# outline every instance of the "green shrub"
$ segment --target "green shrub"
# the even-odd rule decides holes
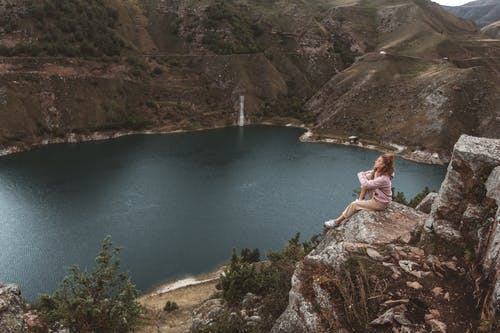
[[[99,56],[103,55],[112,56],[119,55],[124,46],[124,42],[113,29],[118,19],[118,14],[116,10],[107,6],[103,0],[42,0],[30,8],[30,14],[35,20],[34,26],[39,35],[37,46],[39,50],[50,55],[62,55],[70,57],[79,56]],[[25,54],[19,49],[15,55]]]
[[[69,328],[71,332],[80,332],[85,333],[96,332],[120,333],[129,331],[135,327],[142,312],[142,308],[134,299],[139,295],[130,280],[127,273],[120,272],[119,248],[112,248],[112,243],[108,235],[103,242],[101,251],[95,259],[97,266],[91,274],[86,271],[81,272],[77,266],[72,266],[69,275],[65,277],[60,288],[52,296],[47,294],[41,295],[36,305],[46,323],[53,327],[57,323]]]
[[[403,192],[397,192],[397,194],[393,197],[393,201],[404,205],[408,205],[408,202]]]
[[[146,105],[147,107],[152,109],[157,108],[157,103],[155,101],[149,100],[147,102],[146,100]]]
[[[258,248],[253,248],[255,249],[251,250],[247,248],[243,248],[241,251],[241,259],[243,262],[252,263],[259,262],[260,260],[260,252]]]
[[[242,259],[243,255],[248,256],[249,251],[242,251],[242,257],[237,256],[236,251],[233,249],[230,265],[221,275],[218,288],[222,290],[222,297],[227,301],[230,306],[236,307],[248,292],[261,296],[263,309],[262,311],[266,316],[260,325],[261,331],[268,331],[276,319],[284,310],[288,303],[288,294],[291,287],[291,279],[297,262],[302,259],[322,240],[320,235],[313,236],[309,242],[300,243],[300,233],[297,233],[294,238],[290,239],[284,249],[280,252],[274,252],[270,251],[267,255],[269,261],[257,265],[246,262]]]
[[[430,190],[426,185],[423,190],[416,195],[408,204],[408,206],[415,208],[431,191]]]
[[[178,309],[179,308],[176,302],[171,301],[167,301],[163,309],[166,312],[172,312]]]
[[[252,53],[259,52],[263,49],[259,44],[256,39],[263,34],[263,28],[249,17],[245,16],[243,11],[230,1],[225,1],[217,0],[214,4],[207,7],[205,11],[205,17],[203,24],[208,31],[203,38],[202,42],[211,50],[216,53],[222,54],[235,53]],[[229,26],[231,32],[231,36],[226,36],[220,31]]]
[[[397,194],[393,197],[393,201],[394,201],[398,203],[406,205],[410,207],[415,208],[431,191],[428,186],[425,186],[423,190],[415,195],[415,197],[409,201],[406,198],[404,193],[402,192],[397,192]],[[394,194],[394,190],[393,188],[393,192]]]
[[[356,53],[350,50],[351,44],[349,40],[349,39],[345,37],[340,35],[337,35],[333,38],[335,38],[334,45],[333,49],[334,53],[338,54],[340,57],[344,67],[346,68],[350,66],[355,60]]]
[[[221,274],[220,279],[219,286],[222,291],[223,298],[231,305],[235,305],[241,301],[246,293],[250,292],[255,293],[259,288],[257,273],[255,266],[247,262],[242,261],[240,257],[237,254],[235,249],[233,249],[231,260],[229,267]]]
[[[156,75],[161,75],[163,72],[162,68],[158,67],[155,67],[153,71],[153,74]]]

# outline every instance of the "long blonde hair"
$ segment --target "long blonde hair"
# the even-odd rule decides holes
[[[384,166],[379,169],[374,171],[379,173],[380,174],[384,174],[390,177],[392,177],[394,173],[394,155],[391,153],[387,153],[380,156],[383,160]]]

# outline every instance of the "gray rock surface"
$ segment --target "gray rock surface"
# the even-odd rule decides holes
[[[192,323],[191,330],[194,330],[203,327],[209,326],[221,316],[224,312],[224,299],[211,299],[201,304],[201,305],[193,311],[193,318]]]
[[[459,239],[463,236],[460,230],[461,229],[462,217],[470,203],[475,204],[481,203],[485,195],[485,182],[494,168],[500,165],[500,139],[495,139],[479,138],[466,135],[462,135],[455,145],[452,156],[445,179],[442,184],[440,191],[432,206],[430,224],[432,229],[439,235],[448,239]]]
[[[18,286],[13,284],[0,284],[0,333],[20,333],[24,332],[24,319],[23,321],[25,303],[21,296],[21,292]]]
[[[437,197],[438,195],[439,194],[435,192],[431,192],[416,206],[416,210],[428,214],[431,212],[432,205]]]
[[[476,292],[485,294],[488,299],[484,299],[482,312],[494,317],[499,312],[500,304],[500,284],[499,280],[500,268],[500,211],[499,207],[500,201],[500,140],[474,137],[462,135],[455,145],[450,164],[444,181],[431,210],[431,217],[426,223],[426,231],[432,231],[450,241],[473,243],[475,254],[481,263],[482,270],[474,271],[476,280],[480,280],[487,290],[476,290]]]
[[[483,268],[486,274],[492,276],[494,287],[493,286],[492,298],[493,306],[496,307],[496,311],[500,313],[500,280],[499,276],[500,272],[500,166],[494,169],[486,182],[486,196],[496,201],[497,209],[494,221],[491,227],[490,240],[486,248],[486,251],[483,262]]]
[[[381,246],[396,242],[408,243],[412,235],[422,229],[427,215],[406,206],[392,202],[386,210],[377,212],[373,211],[360,211],[347,220],[339,227],[327,232],[325,238],[297,267],[292,278],[292,288],[289,294],[289,303],[287,308],[278,319],[272,329],[270,333],[308,333],[327,332],[329,328],[323,327],[322,314],[327,313],[330,317],[337,318],[334,308],[333,300],[322,290],[320,286],[313,283],[314,295],[312,299],[302,293],[304,282],[300,279],[303,275],[305,261],[309,265],[325,265],[335,271],[340,269],[342,264],[346,261],[349,251],[355,251],[361,248],[366,248],[369,243],[371,247]]]

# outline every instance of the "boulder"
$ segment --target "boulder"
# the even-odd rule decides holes
[[[500,139],[479,138],[466,135],[462,135],[455,145],[450,163],[448,167],[447,173],[437,197],[432,205],[429,229],[434,231],[437,234],[449,240],[462,238],[461,227],[465,228],[466,230],[474,227],[469,225],[461,226],[462,222],[462,217],[468,206],[482,203],[485,198],[485,182],[494,168],[500,165]]]
[[[416,210],[428,214],[431,212],[432,205],[438,195],[439,194],[435,192],[431,192],[416,206]]]
[[[199,328],[209,326],[219,318],[223,314],[225,310],[224,303],[224,299],[209,299],[193,310],[193,318],[191,328],[191,332]]]
[[[0,333],[20,333],[24,332],[24,318],[23,320],[25,303],[21,296],[21,292],[18,286],[13,284],[0,284]]]
[[[41,320],[39,315],[36,311],[32,310],[33,311],[29,311],[24,314],[24,321],[25,327],[27,332],[32,333],[45,333],[48,331],[48,327]]]
[[[274,324],[271,333],[313,333],[329,331],[322,320],[326,312],[329,317],[336,319],[338,315],[334,309],[334,302],[328,293],[322,289],[319,284],[312,282],[312,296],[304,294],[307,277],[307,266],[316,265],[325,266],[334,271],[340,271],[342,264],[346,261],[353,244],[358,244],[357,248],[363,247],[359,244],[369,244],[373,247],[382,246],[397,242],[408,243],[414,234],[421,230],[427,215],[406,206],[392,202],[385,211],[360,211],[348,219],[339,227],[327,232],[323,241],[301,262],[297,266],[292,279],[292,286],[289,296],[289,303],[287,308]]]
[[[261,297],[253,294],[254,293],[247,293],[244,297],[241,303],[243,309],[249,310],[250,309],[253,307],[254,307],[260,303]]]

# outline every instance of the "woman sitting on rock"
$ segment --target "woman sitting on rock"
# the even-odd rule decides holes
[[[360,210],[384,210],[392,200],[392,188],[391,179],[393,178],[394,170],[394,159],[393,154],[384,154],[375,161],[373,170],[358,173],[357,175],[361,185],[361,191],[358,199],[349,204],[343,212],[337,219],[327,221],[323,224],[327,228],[334,228],[339,226],[342,221],[351,216],[356,212]],[[370,200],[364,200],[367,191],[371,198]]]

